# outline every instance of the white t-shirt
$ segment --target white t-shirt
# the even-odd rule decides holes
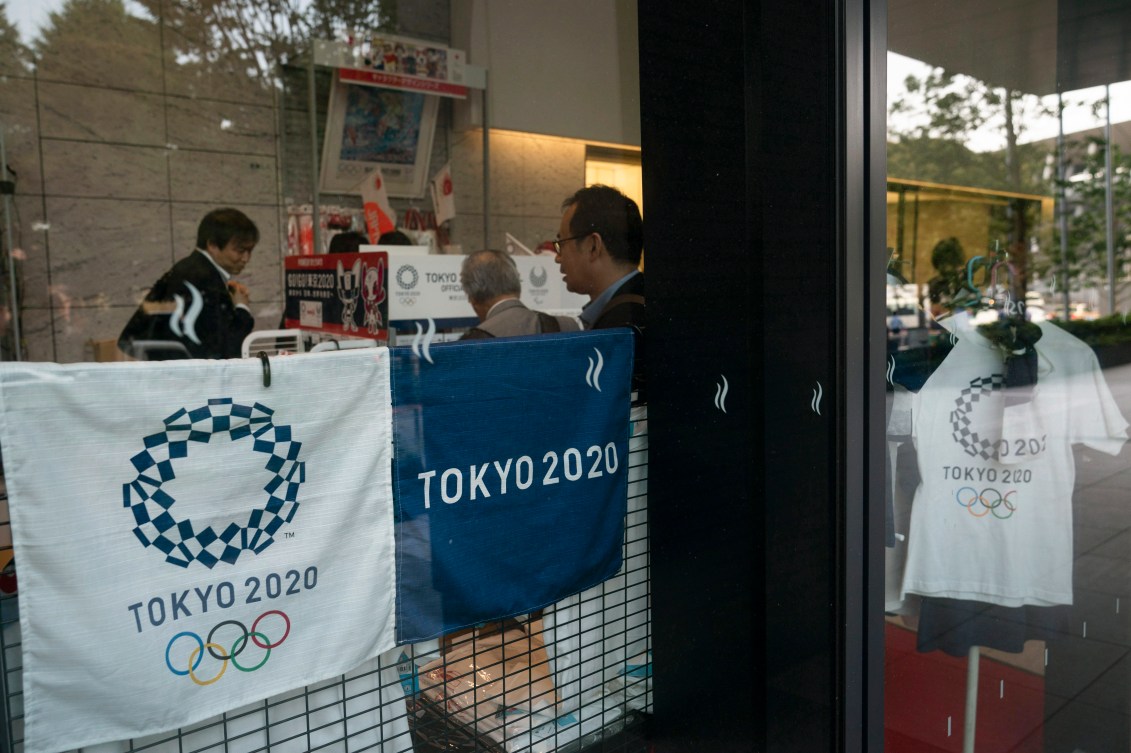
[[[1006,606],[1071,604],[1073,555],[1072,502],[1075,474],[1072,444],[1080,443],[1115,456],[1126,439],[1127,424],[1113,398],[1091,348],[1053,324],[1041,323],[1043,336],[1037,344],[1039,377],[1031,403],[1005,409],[1004,366],[998,351],[964,320],[955,323],[959,342],[913,400],[912,431],[922,480],[914,498],[902,592],[992,603]]]

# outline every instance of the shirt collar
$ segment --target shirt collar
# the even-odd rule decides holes
[[[596,298],[583,306],[580,318],[585,324],[586,328],[591,328],[615,294],[627,282],[640,272],[634,269],[619,280],[611,285]]]
[[[512,302],[520,302],[518,298],[505,298],[507,299],[500,300],[489,309],[486,314],[485,319],[490,317],[495,311],[498,307],[504,304]]]
[[[208,252],[199,248],[193,249],[204,256],[213,266],[221,276],[225,284],[231,279],[231,274],[219,266]]]

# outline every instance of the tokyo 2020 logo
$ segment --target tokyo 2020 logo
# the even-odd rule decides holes
[[[143,450],[130,459],[138,475],[123,486],[123,506],[130,509],[135,525],[133,532],[143,546],[155,548],[164,554],[167,562],[186,569],[194,560],[211,569],[221,562],[234,565],[245,550],[257,555],[272,544],[279,529],[292,521],[299,506],[299,491],[305,480],[305,463],[300,460],[301,443],[293,439],[290,426],[273,424],[273,409],[259,403],[249,406],[235,404],[232,398],[217,398],[194,410],[180,409],[164,419],[164,431],[145,437]],[[173,507],[177,500],[162,486],[176,477],[175,463],[191,463],[190,448],[194,443],[205,444],[226,433],[237,453],[241,447],[266,456],[265,469],[271,473],[271,479],[263,488],[267,499],[226,524],[197,525],[191,519],[178,517]]]
[[[405,290],[410,290],[414,288],[418,281],[419,275],[416,269],[410,265],[406,265],[399,268],[394,276],[399,287]]]

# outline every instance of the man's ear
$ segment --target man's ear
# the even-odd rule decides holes
[[[589,251],[590,259],[594,261],[598,259],[602,251],[604,251],[604,245],[603,240],[599,233],[593,233],[588,237],[593,240],[593,244]]]

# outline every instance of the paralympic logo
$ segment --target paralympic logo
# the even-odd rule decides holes
[[[249,406],[235,404],[231,398],[217,398],[194,410],[179,409],[164,419],[165,430],[144,438],[145,449],[130,459],[138,474],[133,481],[123,484],[123,507],[129,508],[136,524],[132,531],[145,548],[152,547],[165,554],[165,561],[186,569],[194,560],[211,569],[219,562],[234,564],[245,550],[258,555],[273,543],[275,535],[283,525],[290,523],[299,507],[298,494],[305,477],[305,463],[299,459],[301,443],[293,440],[290,426],[273,424],[273,410],[259,403]],[[199,529],[190,519],[176,519],[172,508],[177,500],[161,486],[176,477],[174,462],[188,457],[190,443],[207,443],[219,434],[227,434],[233,443],[251,436],[250,450],[269,456],[263,467],[273,475],[263,489],[267,494],[266,501],[224,527],[209,525]]]
[[[972,487],[965,486],[958,489],[955,494],[956,501],[975,517],[982,518],[990,514],[995,518],[1004,520],[1012,517],[1016,509],[1016,503],[1010,499],[1017,494],[1016,490],[1007,491],[1004,495],[997,489],[988,487],[979,492]]]
[[[197,686],[206,686],[217,682],[226,672],[229,662],[240,672],[253,672],[264,666],[270,657],[272,649],[276,648],[286,641],[291,630],[291,623],[287,614],[279,610],[269,610],[257,617],[250,629],[239,620],[225,620],[215,625],[208,634],[207,639],[202,639],[197,633],[189,631],[179,632],[170,639],[165,651],[165,663],[170,672],[178,676],[188,676]],[[283,618],[285,625],[281,638],[273,642],[267,635],[259,630],[260,622],[272,614]],[[188,656],[183,669],[175,667],[170,655],[173,648],[183,638],[191,639],[196,645]],[[203,661],[205,652],[221,663],[219,671],[209,679],[201,679],[196,673]],[[237,658],[252,643],[264,652],[257,664],[249,665],[238,663]],[[227,626],[237,627],[240,633],[228,648],[217,642],[217,633]]]

